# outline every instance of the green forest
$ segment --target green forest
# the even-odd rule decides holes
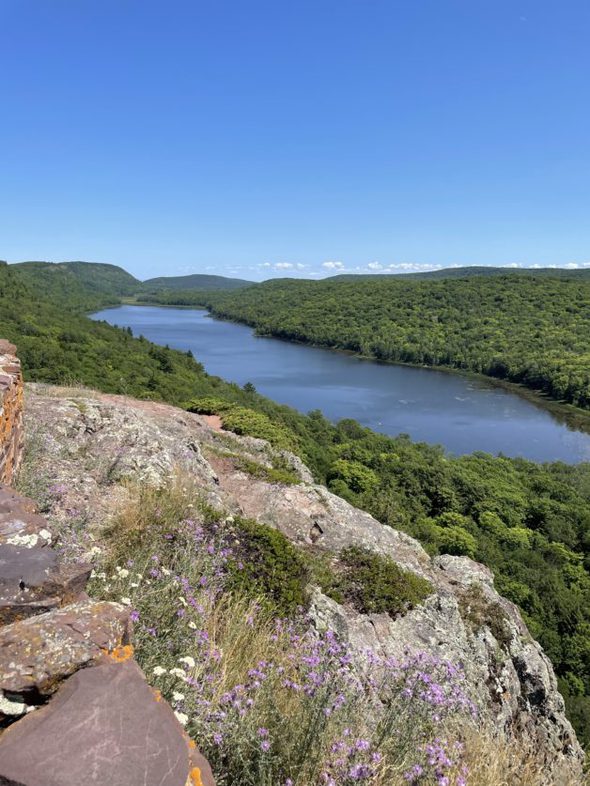
[[[87,319],[85,313],[120,302],[138,289],[133,279],[116,267],[86,265],[82,269],[35,263],[18,266],[0,265],[0,335],[17,343],[27,380],[93,387],[104,391],[166,401],[196,411],[219,412],[227,428],[266,438],[299,454],[322,483],[383,522],[417,537],[430,553],[466,554],[492,568],[499,591],[520,606],[533,636],[539,640],[554,663],[571,718],[583,743],[590,746],[590,465],[543,464],[482,454],[452,457],[438,447],[377,434],[348,419],[333,425],[317,411],[304,415],[261,396],[251,386],[239,387],[207,374],[192,355],[156,345],[125,330]],[[564,385],[558,397],[588,407],[590,291],[585,280],[509,275],[490,278],[401,281],[271,282],[232,293],[163,292],[158,297],[171,301],[194,298],[192,305],[208,298],[215,312],[256,325],[259,330],[390,359],[440,363],[516,379],[557,395],[557,384]]]
[[[253,325],[259,333],[353,352],[380,360],[459,369],[518,383],[558,400],[586,409],[590,408],[590,280],[587,276],[509,273],[503,275],[416,279],[405,276],[340,278],[318,281],[279,279],[230,293],[166,292],[148,297],[149,301],[183,305],[205,304],[218,316]]]

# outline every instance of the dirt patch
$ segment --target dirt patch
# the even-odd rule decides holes
[[[206,424],[210,426],[213,430],[220,431],[222,430],[222,422],[221,418],[217,415],[204,415],[202,417]]]

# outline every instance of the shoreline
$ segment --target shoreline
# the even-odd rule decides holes
[[[590,411],[584,410],[569,403],[553,399],[541,391],[535,390],[522,384],[471,371],[442,365],[438,366],[396,361],[383,360],[346,349],[331,347],[306,341],[291,339],[271,334],[256,334],[256,327],[245,321],[219,316],[206,306],[165,304],[142,302],[121,302],[99,310],[115,309],[124,306],[162,308],[201,311],[206,311],[212,319],[242,325],[252,329],[254,338],[270,339],[347,355],[363,361],[383,365],[420,369],[461,376],[485,387],[501,389],[518,396],[524,399],[541,410],[547,412],[571,431],[579,431],[590,435]]]

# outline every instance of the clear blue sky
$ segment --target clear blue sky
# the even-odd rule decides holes
[[[0,0],[0,258],[103,261],[121,265],[139,277],[206,271],[257,279],[278,275],[324,276],[338,270],[400,270],[463,264],[590,265],[590,2],[586,0],[82,0]]]

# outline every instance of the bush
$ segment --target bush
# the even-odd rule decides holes
[[[437,536],[439,548],[442,553],[461,556],[467,556],[474,559],[477,549],[477,542],[474,536],[460,526],[450,526],[437,528]]]
[[[305,591],[308,580],[308,569],[302,553],[286,539],[284,535],[271,527],[249,519],[237,518],[232,525],[235,534],[234,559],[230,588],[245,593],[264,596],[270,599],[278,612],[284,615],[292,615],[297,608],[304,606],[306,598]]]
[[[293,433],[275,423],[264,413],[211,397],[193,400],[186,407],[188,411],[204,414],[218,414],[221,419],[223,428],[240,435],[245,435],[266,440],[278,448],[296,451],[298,447]]]
[[[424,600],[432,591],[432,585],[426,580],[401,568],[390,558],[381,556],[364,548],[352,546],[340,551],[339,563],[335,568],[335,573],[332,580],[324,573],[324,590],[328,596],[341,603],[347,602],[353,605],[356,610],[362,613],[387,613],[393,617],[403,614]]]

